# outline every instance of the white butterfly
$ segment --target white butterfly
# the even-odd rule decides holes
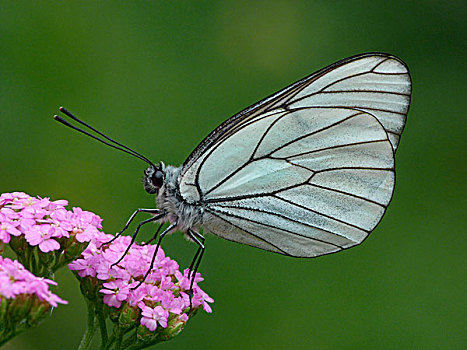
[[[157,209],[138,209],[130,219],[129,223],[138,211],[150,212],[156,215],[142,223],[153,221],[170,222],[170,226],[161,234],[160,239],[169,232],[179,229],[199,244],[204,251],[204,238],[198,232],[199,228],[228,240],[295,257],[312,257],[337,252],[361,243],[380,221],[391,199],[395,183],[394,156],[405,123],[410,101],[411,81],[407,66],[395,56],[381,53],[368,53],[347,58],[329,66],[256,103],[230,118],[209,134],[191,154],[181,167],[166,166],[162,163],[155,165],[146,158],[126,147],[100,134],[151,165],[145,172],[145,190],[156,195]],[[66,110],[60,109],[66,114],[75,118]]]

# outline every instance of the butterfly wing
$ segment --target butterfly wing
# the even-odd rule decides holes
[[[361,243],[380,221],[391,198],[394,186],[394,155],[405,121],[410,100],[411,84],[407,67],[395,57],[384,54],[364,54],[338,62],[311,75],[248,108],[229,119],[210,134],[193,152],[184,164],[179,176],[180,195],[188,202],[203,208],[203,228],[223,238],[291,256],[311,257],[338,251]]]

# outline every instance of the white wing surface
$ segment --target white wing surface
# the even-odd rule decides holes
[[[261,101],[229,119],[204,140],[186,161],[179,176],[180,195],[189,203],[201,208],[203,215],[203,227],[210,232],[229,240],[292,256],[312,257],[335,252],[361,243],[380,221],[391,199],[395,181],[394,156],[405,121],[410,99],[411,83],[406,65],[394,57],[384,54],[367,54],[346,59],[330,66]]]

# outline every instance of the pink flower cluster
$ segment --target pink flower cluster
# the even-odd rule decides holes
[[[64,207],[69,203],[65,200],[52,201],[48,198],[32,197],[22,192],[0,194],[0,249],[2,243],[9,244],[22,263],[38,275],[50,277],[55,269],[71,261],[69,268],[75,271],[82,284],[83,290],[89,289],[90,295],[100,292],[104,303],[128,316],[131,322],[137,322],[151,331],[156,330],[159,326],[172,335],[181,330],[186,322],[201,307],[207,312],[212,312],[210,305],[213,301],[198,285],[203,279],[198,272],[195,277],[192,290],[193,294],[190,301],[190,289],[191,277],[188,269],[180,273],[178,263],[166,256],[160,247],[157,253],[153,268],[140,285],[149,268],[155,252],[155,245],[133,244],[127,254],[124,253],[131,242],[131,237],[121,236],[109,243],[115,236],[101,232],[101,218],[93,213],[74,207],[71,212]],[[0,299],[15,299],[19,295],[25,296],[33,294],[54,307],[59,303],[67,303],[48,290],[48,285],[57,283],[47,279],[36,277],[19,262],[0,257]],[[37,257],[32,253],[38,252]]]
[[[81,278],[90,278],[97,279],[100,283],[100,292],[104,294],[103,300],[108,306],[118,308],[124,303],[128,303],[132,307],[138,307],[141,311],[140,323],[151,331],[155,330],[158,326],[167,327],[167,320],[176,317],[184,323],[188,320],[190,309],[190,298],[189,294],[190,284],[189,270],[185,269],[183,275],[179,270],[177,262],[166,256],[160,247],[155,260],[154,267],[141,285],[136,288],[148,270],[155,251],[155,245],[145,245],[133,244],[127,255],[116,265],[111,266],[121,258],[131,241],[129,236],[120,236],[110,244],[103,244],[115,237],[101,232],[87,247],[80,258],[69,264],[69,268],[76,271]],[[206,312],[213,312],[208,304],[214,300],[198,287],[198,283],[204,279],[197,273],[194,281],[193,288],[192,309],[203,307]]]
[[[45,253],[60,249],[59,239],[66,238],[75,237],[77,241],[81,243],[90,241],[98,234],[101,227],[101,218],[93,213],[85,211],[79,208],[74,208],[70,212],[63,207],[69,203],[65,200],[52,201],[48,198],[32,197],[22,192],[14,192],[0,194],[0,240],[4,243],[9,243],[12,236],[19,236],[23,235],[30,246],[38,246],[41,251]]]
[[[67,304],[67,302],[63,300],[56,295],[50,292],[48,288],[49,284],[56,285],[56,282],[43,278],[37,277],[27,270],[23,265],[16,261],[0,256],[0,300],[4,298],[9,299],[13,299],[20,295],[24,295],[24,294],[37,296],[40,300],[44,301],[56,308],[58,303]]]

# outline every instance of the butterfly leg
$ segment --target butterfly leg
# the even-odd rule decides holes
[[[104,244],[107,244],[112,243],[115,239],[121,235],[129,226],[137,214],[141,212],[150,213],[156,215],[161,213],[161,211],[160,209],[152,208],[147,209],[145,208],[138,208],[140,209],[136,209],[132,215],[130,217],[125,225],[122,230],[117,233],[114,238]]]
[[[161,210],[156,208],[138,208],[140,209],[136,209],[134,213],[132,214],[127,222],[124,227],[118,234],[122,234],[129,226],[130,224],[138,213],[141,212],[149,213],[157,215],[158,214],[160,214]]]
[[[130,243],[127,247],[125,251],[122,255],[117,262],[114,263],[110,266],[112,267],[118,264],[128,253],[131,247],[135,241],[138,233],[142,225],[159,220],[165,216],[165,213],[161,213],[163,214],[160,214],[145,220],[139,223],[135,231],[132,236],[132,239]],[[107,244],[113,241],[118,235],[110,241],[105,244]]]
[[[154,264],[157,254],[159,248],[162,240],[166,235],[176,228],[177,224],[176,222],[170,225],[161,233],[152,258],[150,266],[143,278],[136,287],[132,288],[134,290],[138,288],[145,280],[153,268]]]
[[[205,249],[204,243],[206,239],[201,234],[191,229],[188,229],[187,233],[191,239],[197,243],[199,247],[193,259],[189,269],[190,287],[189,294],[190,292],[190,311],[192,308],[192,300],[194,295],[193,291],[193,287],[197,271],[203,256]]]
[[[140,244],[143,246],[147,245],[153,242],[158,236],[163,226],[163,223],[161,223],[157,229],[155,233],[152,238],[147,241],[147,242]]]

